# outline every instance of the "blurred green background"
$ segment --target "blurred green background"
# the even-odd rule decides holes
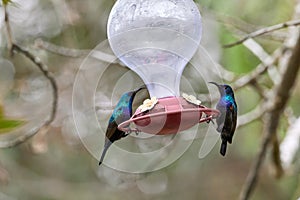
[[[32,145],[30,141],[16,147],[0,150],[0,199],[7,200],[19,199],[23,200],[86,199],[121,200],[146,199],[170,199],[174,200],[185,199],[237,199],[261,140],[263,120],[257,120],[236,130],[233,144],[229,146],[225,159],[219,155],[219,141],[208,156],[203,159],[197,158],[201,141],[196,139],[189,149],[173,164],[159,171],[147,174],[129,174],[115,171],[104,166],[98,168],[98,162],[92,157],[79,140],[71,118],[72,90],[75,75],[85,56],[73,57],[58,55],[37,47],[35,40],[39,38],[57,45],[75,49],[92,49],[99,43],[106,40],[106,24],[109,13],[115,1],[103,0],[26,0],[28,1],[16,0],[15,5],[11,5],[9,9],[14,37],[21,44],[27,47],[44,62],[49,66],[49,70],[53,72],[59,86],[59,104],[57,116],[45,138],[37,139],[37,147]],[[203,19],[203,39],[202,44],[214,59],[238,77],[254,69],[260,62],[247,48],[242,45],[224,50],[220,45],[235,41],[238,35],[253,31],[261,27],[268,26],[290,20],[293,16],[296,0],[270,0],[262,1],[230,0],[226,1],[206,0],[197,0]],[[0,59],[8,61],[12,64],[15,71],[7,72],[15,75],[10,79],[1,80],[0,106],[3,105],[4,112],[0,110],[0,134],[4,134],[1,129],[5,125],[1,118],[15,120],[10,126],[16,125],[47,115],[51,102],[50,86],[35,66],[23,57],[17,54],[11,59],[7,50],[2,6],[1,9],[0,25],[1,29],[0,43],[1,51]],[[290,173],[288,172],[279,180],[274,177],[268,155],[263,167],[258,184],[252,198],[256,200],[272,199],[277,200],[291,200],[300,197],[299,180],[299,168]],[[236,92],[240,115],[253,109],[259,103],[259,95],[250,87],[246,87]],[[270,53],[281,46],[286,36],[286,29],[256,40]],[[296,117],[300,115],[299,80],[289,103]],[[284,138],[288,124],[286,119],[282,118],[282,126],[280,126],[280,138]],[[266,76],[262,81],[266,88],[270,85],[270,80]],[[228,23],[237,27],[234,32],[228,27]],[[114,70],[121,70],[120,66],[115,66]],[[1,64],[1,69],[10,64]]]

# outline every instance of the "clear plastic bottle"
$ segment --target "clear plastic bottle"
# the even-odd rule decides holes
[[[171,96],[179,96],[179,88],[181,75],[187,62],[191,59],[198,47],[200,42],[202,30],[201,21],[201,16],[197,7],[192,0],[118,0],[115,4],[110,14],[107,27],[108,38],[112,49],[119,59],[139,75],[148,86],[151,97],[161,98]]]

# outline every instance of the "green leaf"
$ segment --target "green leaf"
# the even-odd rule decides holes
[[[24,124],[24,121],[16,120],[6,119],[0,118],[0,134],[3,134],[8,132]]]

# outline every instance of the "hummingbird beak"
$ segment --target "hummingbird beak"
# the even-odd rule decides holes
[[[134,91],[135,94],[139,92],[139,91],[147,88],[146,85],[142,85],[141,87],[135,90]]]
[[[220,87],[220,85],[214,82],[208,82],[208,83],[216,85],[219,89]]]
[[[208,82],[218,87],[218,89],[221,95],[225,93],[224,92],[222,85],[220,85],[214,82]]]

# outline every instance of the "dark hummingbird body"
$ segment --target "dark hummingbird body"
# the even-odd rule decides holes
[[[104,157],[108,149],[114,141],[115,141],[127,136],[128,134],[118,129],[118,125],[125,121],[129,120],[132,115],[132,106],[135,95],[141,90],[146,88],[146,86],[143,86],[133,91],[128,92],[123,94],[120,99],[111,116],[109,120],[108,126],[106,131],[106,135],[104,147],[99,163],[100,166],[103,161]]]
[[[229,85],[220,85],[214,82],[208,82],[215,85],[218,87],[220,94],[220,99],[216,107],[216,109],[220,111],[220,115],[216,120],[218,127],[217,126],[217,131],[221,133],[221,138],[222,142],[220,150],[220,154],[224,156],[226,155],[227,142],[231,144],[232,143],[232,139],[236,128],[237,116],[237,105],[235,101],[234,93],[232,89]]]

